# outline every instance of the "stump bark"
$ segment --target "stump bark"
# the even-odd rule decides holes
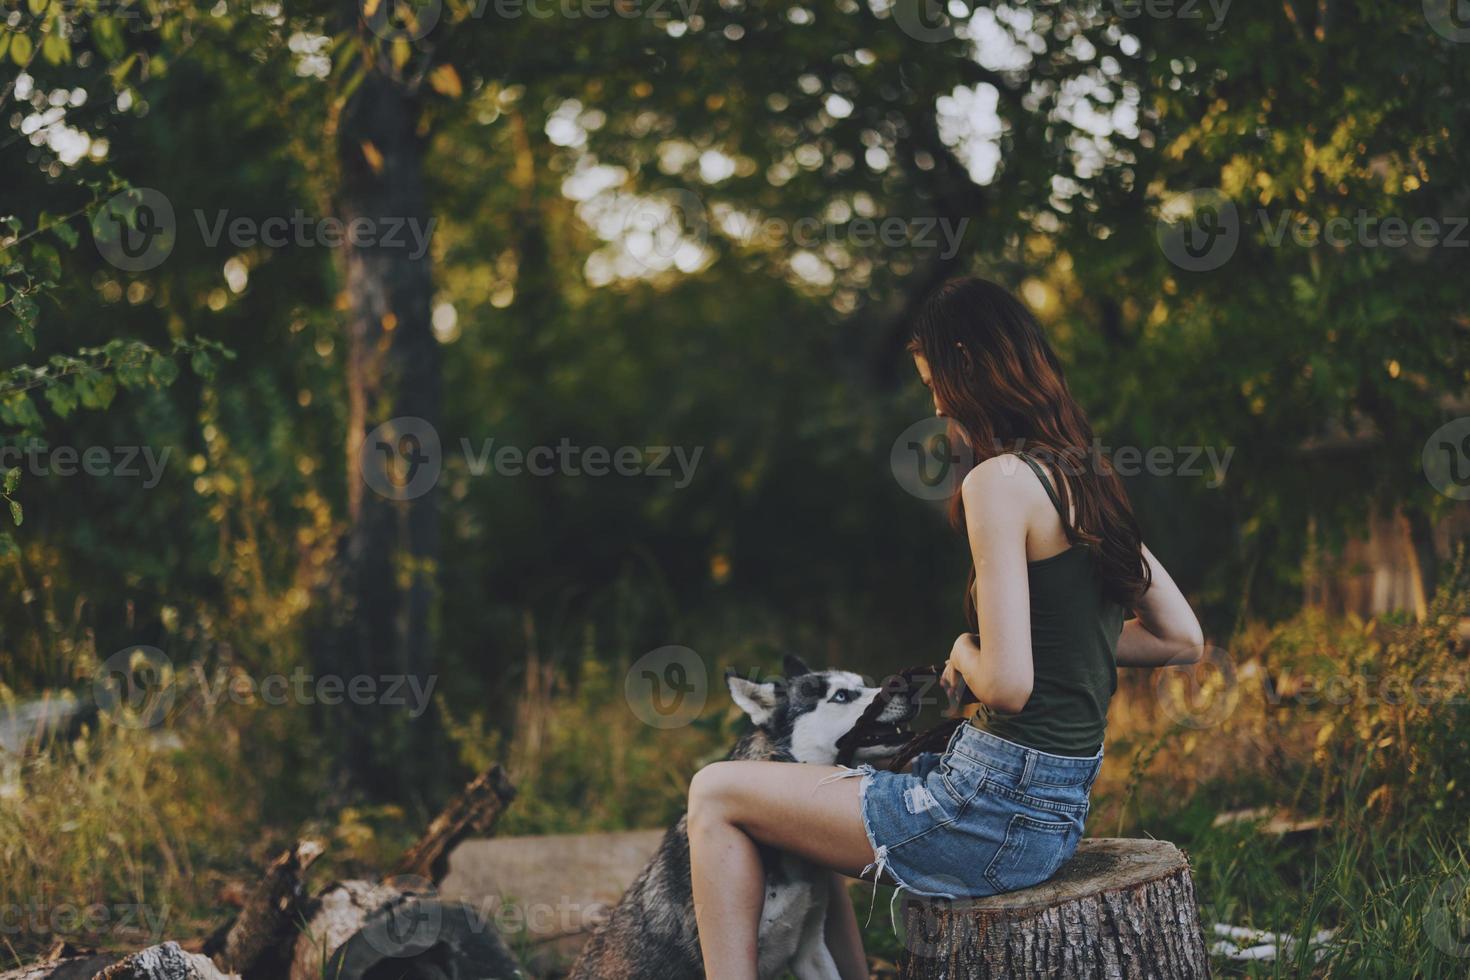
[[[1075,854],[1051,880],[1032,888],[977,900],[946,901],[910,898],[904,909],[905,953],[900,966],[903,980],[957,980],[1030,977],[1183,980],[1209,977],[1209,967],[1187,858],[1175,845],[1163,841],[1124,839],[1084,839]]]

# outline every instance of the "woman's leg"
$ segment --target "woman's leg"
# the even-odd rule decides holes
[[[764,873],[757,848],[758,843],[786,851],[827,868],[855,876],[875,859],[863,828],[858,777],[826,780],[845,771],[834,767],[755,761],[729,761],[709,765],[696,774],[690,788],[688,821],[694,905],[708,980],[757,980],[757,932],[764,899]]]
[[[830,872],[830,892],[825,929],[826,942],[843,980],[868,980],[869,975],[868,966],[862,943],[861,931],[848,889],[848,878],[837,872]]]

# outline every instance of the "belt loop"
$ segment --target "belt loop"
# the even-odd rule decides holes
[[[945,750],[946,754],[953,752],[956,746],[961,739],[964,731],[969,724],[967,720],[955,728],[950,737]]]
[[[1019,779],[1018,791],[1022,792],[1026,792],[1029,786],[1035,765],[1038,757],[1036,751],[1027,749],[1024,754],[1024,763],[1022,772]]]

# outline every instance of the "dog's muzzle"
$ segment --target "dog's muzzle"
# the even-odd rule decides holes
[[[917,695],[927,677],[931,684],[939,673],[934,667],[912,668],[888,679],[853,728],[838,741],[837,765],[850,766],[859,751],[870,756],[885,756],[899,753],[910,741],[913,735],[902,727],[917,715],[919,708]]]

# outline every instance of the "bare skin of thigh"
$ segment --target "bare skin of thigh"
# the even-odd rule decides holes
[[[757,936],[764,895],[764,874],[756,843],[783,850],[826,868],[854,877],[875,860],[860,814],[860,777],[830,778],[846,771],[837,767],[754,761],[728,761],[713,764],[696,773],[689,792],[689,827],[694,905],[708,980],[757,980]],[[845,978],[867,976],[857,936],[843,937],[832,950]]]

